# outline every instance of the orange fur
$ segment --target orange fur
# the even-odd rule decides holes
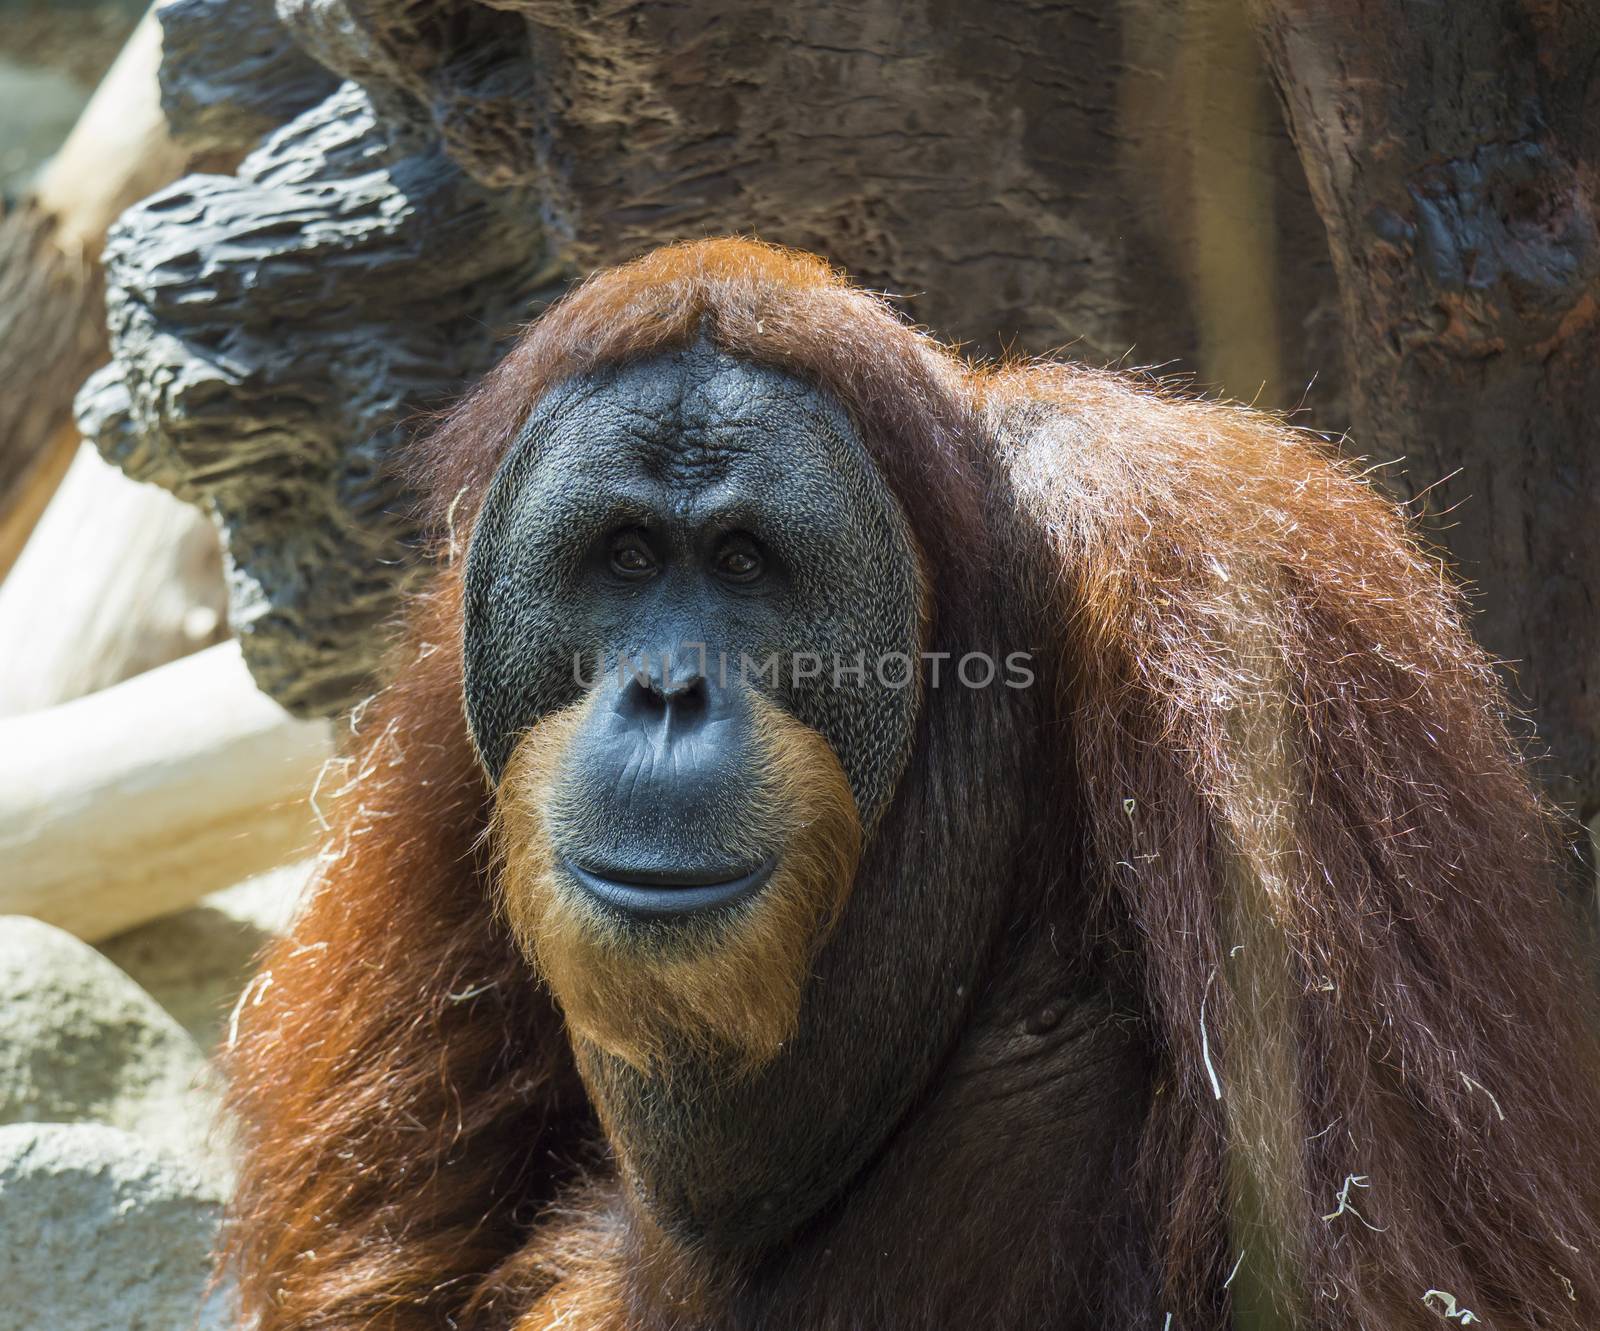
[[[792,1031],[811,960],[848,898],[860,849],[861,828],[846,776],[823,738],[759,697],[753,697],[767,783],[757,791],[745,825],[750,860],[770,846],[782,847],[773,876],[756,898],[736,908],[733,918],[694,924],[648,942],[618,927],[566,883],[551,861],[550,820],[581,815],[561,807],[556,780],[567,745],[594,700],[590,698],[538,723],[520,740],[497,791],[494,836],[503,867],[499,877],[501,901],[517,941],[561,1003],[569,1026],[579,1038],[640,1068],[660,1067],[667,1047],[685,1046],[703,1056],[730,1056],[746,1069],[774,1058]]]
[[[829,1301],[833,1288],[869,1289],[877,1327],[926,1327],[930,1300],[976,1282],[1021,1325],[1050,1325],[1093,1275],[1106,1281],[1097,1326],[1222,1331],[1237,1315],[1325,1331],[1421,1330],[1441,1324],[1424,1293],[1441,1289],[1488,1327],[1578,1331],[1600,1323],[1600,1063],[1593,1002],[1559,898],[1552,825],[1528,781],[1504,697],[1440,566],[1357,471],[1266,414],[1175,398],[1132,378],[1067,366],[970,367],[815,260],[739,240],[677,247],[592,279],[539,322],[419,455],[445,534],[445,571],[416,608],[392,686],[365,717],[313,898],[242,1008],[232,1092],[245,1152],[230,1249],[246,1306],[264,1331],[501,1331],[505,1328],[859,1327],[860,1310]],[[732,353],[787,368],[834,391],[899,498],[926,559],[935,630],[1020,616],[1038,650],[1043,723],[1029,742],[1030,789],[990,790],[1002,753],[979,723],[939,750],[958,761],[926,776],[932,813],[897,830],[888,872],[944,819],[977,835],[974,810],[1025,806],[1036,877],[1020,936],[1061,920],[1108,944],[1119,992],[1135,992],[1153,1070],[1132,1173],[1142,1229],[1087,1273],[1077,1252],[1050,1250],[1068,1296],[1029,1304],[1026,1270],[883,1266],[905,1213],[830,1255],[826,1279],[765,1287],[772,1305],[687,1313],[663,1293],[685,1269],[655,1276],[628,1244],[636,1218],[618,1191],[561,1022],[494,906],[502,890],[478,846],[492,806],[461,720],[459,572],[448,564],[503,453],[540,394],[571,372],[685,343],[704,326]],[[791,994],[692,965],[648,983],[678,1006],[678,1025],[741,1037],[719,988],[769,1004],[755,1048],[772,1049]],[[506,905],[537,901],[538,742],[501,800],[508,840],[529,858],[509,870]],[[1010,1234],[1011,1205],[940,1191],[944,1161],[929,1155],[920,1236]],[[641,994],[639,974],[594,994],[590,1029],[619,1050],[636,1044],[619,1014]],[[1043,1166],[1076,1145],[1031,1137],[1012,1146]],[[814,940],[808,924],[779,949],[788,965]]]

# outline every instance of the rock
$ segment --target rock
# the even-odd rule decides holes
[[[201,1049],[212,1053],[226,1036],[230,1015],[243,987],[254,974],[257,954],[273,937],[285,931],[313,866],[307,861],[267,873],[210,896],[194,907],[125,932],[98,945],[101,953],[127,973],[185,1028]]]
[[[92,948],[60,930],[31,918],[0,916],[0,1124],[93,1122],[124,1130],[190,1161],[207,1178],[225,1178],[225,1145],[215,1130],[218,1096],[215,1078],[195,1042],[147,993]]]
[[[0,1331],[219,1331],[232,1324],[227,1291],[207,1291],[223,1196],[217,1185],[135,1135],[97,1124],[19,1124],[0,1129]]]

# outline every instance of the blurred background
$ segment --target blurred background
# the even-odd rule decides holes
[[[226,1325],[226,1294],[206,1296],[212,1243],[228,1179],[226,1132],[217,1126],[218,1083],[211,1062],[259,948],[290,919],[312,849],[307,793],[331,747],[326,723],[295,722],[256,690],[229,639],[222,543],[210,514],[157,486],[133,480],[80,439],[70,404],[85,375],[109,357],[99,263],[106,228],[119,210],[176,176],[191,158],[166,139],[157,78],[157,34],[138,0],[0,0],[0,807],[0,1229],[0,1328],[182,1328]],[[234,655],[200,671],[233,678],[223,692],[155,670],[208,648]],[[210,833],[200,831],[221,770],[234,770],[242,799]],[[89,889],[87,913],[60,902],[62,882]],[[253,720],[230,711],[240,696],[255,704]]]
[[[156,75],[160,39],[139,0],[0,0],[0,366],[0,595],[0,765],[8,810],[0,856],[0,897],[14,910],[28,877],[26,825],[14,813],[20,801],[70,824],[78,809],[51,805],[52,792],[41,785],[57,770],[108,760],[117,737],[85,711],[84,747],[66,752],[67,735],[51,726],[30,730],[25,719],[224,641],[229,635],[221,540],[208,514],[155,486],[132,481],[80,439],[69,405],[87,371],[108,358],[98,266],[105,228],[121,208],[174,177],[190,158],[166,139]],[[103,925],[85,929],[120,966],[157,992],[185,1030],[209,1048],[263,931],[279,924],[293,894],[294,870],[168,917],[159,927],[106,934]],[[174,715],[148,714],[144,720],[170,730],[199,697],[179,691]],[[241,879],[258,866],[246,850],[218,872]],[[6,1079],[0,1075],[0,1124],[17,1120]],[[124,920],[113,907],[108,927],[150,917],[138,907]],[[305,846],[303,817],[284,845]],[[92,875],[98,866],[88,857],[73,868]],[[98,88],[103,90],[94,116],[86,115]]]

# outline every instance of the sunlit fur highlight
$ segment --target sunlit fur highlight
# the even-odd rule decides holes
[[[1492,665],[1467,635],[1444,570],[1357,472],[1254,412],[1160,397],[1130,381],[1066,365],[1009,368],[983,386],[1021,511],[1037,517],[1045,567],[1070,572],[1039,590],[1069,622],[1076,670],[1068,706],[1096,858],[1109,867],[1113,900],[1146,940],[1144,984],[1167,1049],[1167,1072],[1147,1130],[1145,1163],[1161,1226],[1167,1299],[1196,1325],[1212,1326],[1216,1284],[1236,1266],[1239,1234],[1274,1226],[1258,1275],[1266,1303],[1298,1309],[1280,1324],[1370,1330],[1438,1325],[1422,1294],[1440,1288],[1489,1325],[1569,1329],[1593,1325],[1600,1296],[1600,1163],[1593,1150],[1600,1079],[1592,991],[1573,962],[1583,927],[1561,907],[1552,828],[1527,780]],[[1220,1228],[1217,1198],[1230,1195],[1239,1212]],[[1262,997],[1280,1034],[1263,1039]]]
[[[520,739],[498,787],[492,837],[501,863],[498,891],[515,938],[560,1002],[574,1035],[644,1071],[666,1069],[666,1056],[721,1057],[746,1070],[774,1058],[793,1031],[811,959],[845,905],[859,859],[862,831],[848,781],[834,753],[821,736],[756,695],[751,696],[760,760],[739,825],[746,843],[734,860],[757,863],[776,848],[778,866],[758,895],[726,912],[667,926],[630,926],[587,899],[553,860],[563,820],[584,816],[561,799],[563,758],[594,701],[592,696],[537,723]]]
[[[1275,579],[1271,572],[1246,568],[1237,577],[1218,571],[1219,656],[1232,665],[1232,698],[1220,699],[1224,741],[1237,756],[1237,768],[1219,781],[1215,799],[1226,832],[1219,925],[1225,952],[1217,981],[1230,1001],[1217,1031],[1229,1037],[1210,1068],[1227,1125],[1229,1247],[1238,1254],[1230,1283],[1236,1331],[1304,1323],[1306,1179],[1300,1144],[1309,1133],[1297,1059],[1293,965],[1284,930],[1293,927],[1293,903],[1305,890],[1296,822],[1306,800],[1282,654],[1272,610]]]

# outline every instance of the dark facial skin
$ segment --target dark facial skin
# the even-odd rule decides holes
[[[826,737],[843,766],[865,823],[881,814],[906,759],[917,702],[916,684],[890,688],[873,676],[835,688],[831,661],[919,651],[917,566],[901,515],[836,404],[788,375],[739,363],[704,346],[569,384],[542,404],[490,492],[469,556],[466,660],[469,719],[491,777],[497,777],[519,732],[593,683],[601,694],[568,768],[593,816],[580,843],[560,849],[597,879],[666,889],[732,882],[763,868],[728,855],[756,780],[750,692],[755,690]],[[641,906],[655,913],[674,908],[671,894]]]
[[[645,936],[665,919],[721,908],[762,888],[770,854],[731,855],[761,775],[751,716],[756,693],[822,735],[839,759],[869,838],[853,894],[806,987],[795,1039],[758,1073],[738,1078],[693,1058],[655,1078],[590,1047],[577,1050],[587,1082],[630,1173],[629,1187],[669,1233],[739,1247],[780,1239],[836,1194],[878,1148],[954,1042],[984,953],[1004,916],[1017,819],[1014,806],[974,811],[965,836],[923,810],[938,784],[960,783],[965,752],[988,752],[1014,712],[981,692],[884,685],[869,663],[946,644],[924,636],[919,562],[900,511],[844,413],[830,397],[781,371],[737,361],[705,345],[570,382],[542,401],[493,484],[468,554],[465,655],[468,720],[489,776],[497,779],[520,733],[552,711],[599,691],[565,763],[562,800],[585,811],[557,836],[556,851],[579,887]],[[931,730],[950,751],[922,757],[915,780],[902,781],[930,708],[947,718]],[[874,832],[903,822],[931,827],[909,850]],[[865,681],[832,679],[832,658],[851,666],[861,653],[869,664]],[[795,680],[793,653],[822,657],[819,677]],[[648,658],[648,670],[617,676],[618,657]],[[778,679],[737,669],[778,657]]]

